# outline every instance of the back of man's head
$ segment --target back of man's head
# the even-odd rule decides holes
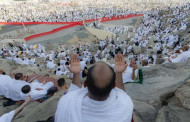
[[[15,74],[15,79],[17,80],[21,80],[23,76],[23,74],[22,73],[19,73]]]
[[[148,66],[148,62],[145,58],[145,60],[142,60],[142,66]]]
[[[57,87],[53,86],[55,87],[51,87],[49,90],[48,88],[47,95],[51,95],[50,96],[54,94],[56,91],[57,93]]]
[[[65,82],[65,79],[64,78],[60,78],[58,81],[58,85],[60,88],[64,86]]]
[[[97,99],[101,100],[102,99],[106,99],[109,95],[112,89],[114,88],[115,84],[115,80],[116,76],[114,71],[113,68],[106,64],[107,63],[101,62],[96,63],[93,67],[92,65],[91,69],[90,67],[87,74],[87,80],[86,80],[89,93],[94,97]]]
[[[26,85],[22,87],[21,91],[25,94],[29,93],[31,89],[32,88],[28,85]]]
[[[182,48],[183,51],[188,51],[189,50],[189,46],[188,45],[184,45]]]
[[[7,74],[2,70],[0,70],[0,74],[5,75]]]

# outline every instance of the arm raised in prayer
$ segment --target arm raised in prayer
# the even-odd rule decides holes
[[[135,80],[136,77],[135,72],[137,68],[138,70],[138,67],[135,63],[133,66],[132,76],[132,80]]]
[[[29,95],[23,104],[15,110],[15,112],[14,116],[15,116],[28,104],[31,100],[31,96]]]
[[[125,63],[124,58],[121,54],[117,54],[115,57],[115,67],[114,67],[116,74],[116,87],[117,87],[125,91],[124,84],[123,83],[122,74],[126,69],[128,65],[128,64]]]
[[[80,79],[80,74],[81,70],[80,59],[79,59],[77,54],[73,54],[75,55],[72,55],[71,60],[71,64],[69,67],[67,64],[67,67],[72,74],[73,72],[73,78],[72,83],[79,87],[80,88],[82,88],[82,85]]]

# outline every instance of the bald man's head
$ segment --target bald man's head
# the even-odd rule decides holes
[[[102,99],[100,98],[108,97],[110,92],[115,85],[115,78],[116,78],[114,70],[110,66],[103,62],[99,62],[97,63],[93,66],[90,68],[89,68],[87,76],[87,84],[88,90],[94,97],[98,98]]]

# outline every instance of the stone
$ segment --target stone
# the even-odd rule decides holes
[[[139,116],[135,118],[139,121],[140,120],[143,122],[151,122],[155,121],[155,118],[157,113],[156,109],[152,106],[144,102],[136,101],[138,100],[133,100],[134,106],[134,110],[135,116]]]
[[[184,85],[178,89],[177,90],[175,93],[175,96],[178,97],[182,104],[184,108],[185,108],[190,110],[190,86]]]
[[[60,98],[63,94],[63,91],[60,91],[50,98],[42,103],[34,102],[32,102],[27,106],[14,118],[13,122],[34,122],[38,121],[47,120],[49,117],[54,116],[54,115],[56,111],[57,105]]]
[[[166,60],[162,58],[161,58],[157,58],[156,60],[156,64],[161,64]]]
[[[172,104],[169,104],[168,107],[168,111],[169,113],[168,114],[169,122],[189,122],[190,111],[189,110],[182,107],[176,106]]]
[[[156,122],[168,122],[167,116],[168,108],[164,106],[164,107],[159,110],[156,120]]]

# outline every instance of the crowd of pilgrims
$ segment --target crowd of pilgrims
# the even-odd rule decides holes
[[[134,58],[138,65],[140,65],[142,60],[146,60],[150,64],[156,64],[157,54],[163,54],[163,57],[168,59],[168,61],[172,62],[185,62],[181,59],[176,59],[177,56],[184,52],[182,50],[182,42],[176,32],[181,32],[186,30],[189,24],[188,19],[190,12],[190,4],[187,4],[183,6],[179,6],[172,8],[168,8],[164,10],[169,12],[169,13],[161,16],[160,13],[163,10],[155,10],[148,12],[144,15],[143,21],[137,29],[134,28],[133,31],[136,34],[129,40],[120,41],[119,36],[115,39],[111,37],[107,38],[104,40],[96,40],[97,43],[99,43],[99,48],[93,56],[90,50],[91,45],[88,43],[85,45],[80,44],[76,45],[72,45],[70,49],[64,45],[60,44],[58,50],[51,49],[48,53],[46,50],[47,46],[39,44],[37,45],[30,45],[25,43],[21,43],[15,42],[14,46],[11,42],[8,46],[4,44],[0,52],[0,55],[9,60],[11,60],[19,64],[24,64],[28,65],[37,66],[41,68],[47,67],[49,69],[54,70],[56,75],[65,75],[70,78],[69,72],[65,64],[69,64],[70,56],[71,52],[79,54],[81,61],[82,69],[83,71],[88,64],[92,64],[98,61],[103,60],[108,61],[106,62],[111,63],[111,61],[117,53],[121,53],[125,56],[127,61],[129,61]],[[134,54],[134,47],[139,47],[143,50],[140,53]],[[40,62],[40,64],[36,64],[36,58],[43,58],[43,62]],[[147,52],[151,46],[155,53],[148,54]],[[122,27],[116,25],[112,32],[114,32]],[[154,43],[148,48],[149,40],[154,40]],[[98,22],[94,22],[96,23],[92,23],[94,27],[98,28]],[[128,31],[128,26],[126,25],[122,30]]]
[[[179,36],[175,33],[186,30],[189,23],[188,21],[188,17],[190,13],[190,5],[188,4],[184,6],[179,6],[172,8],[166,8],[165,11],[170,11],[170,13],[162,16],[159,14],[163,11],[161,10],[157,10],[146,12],[145,12],[142,24],[137,28],[138,29],[133,28],[133,32],[135,32],[135,36],[131,38],[131,40],[136,46],[143,47],[147,47],[148,41],[149,40],[153,40],[153,35],[155,39],[154,38],[156,44],[155,45],[156,50],[162,52],[162,50],[164,54],[168,52],[168,48],[173,48],[175,52],[177,49],[181,48],[181,45]],[[117,25],[113,27],[105,27],[98,21],[96,21],[96,22],[88,24],[88,27],[106,30],[111,32],[115,34],[120,34],[127,33],[131,27],[132,26],[127,25],[123,26],[121,25]]]
[[[64,1],[58,1],[54,2],[37,2],[39,3],[33,2],[10,2],[0,3],[0,21],[3,22],[64,22],[83,21],[89,19],[95,19],[104,17],[108,17],[112,18],[114,16],[120,17],[129,14],[145,13],[141,10],[134,10],[137,8],[143,7],[144,10],[146,10],[150,7],[146,7],[144,6],[148,3],[144,3],[139,1],[120,1],[115,0],[111,1],[100,0],[96,1],[85,1],[83,0],[77,1],[77,5],[75,5],[71,6],[70,4],[66,5],[63,4]],[[176,13],[178,12],[180,8],[176,9]],[[123,2],[127,2],[127,4],[123,4]],[[107,4],[107,7],[103,6]],[[131,7],[131,6],[136,6],[132,8]],[[138,4],[135,3],[137,2]]]
[[[116,54],[121,54],[125,57],[125,61],[130,63],[123,74],[123,82],[133,82],[135,78],[132,76],[137,76],[138,72],[138,67],[142,66],[146,68],[150,67],[150,64],[156,64],[158,54],[162,54],[162,58],[166,59],[164,63],[182,63],[187,61],[190,55],[189,45],[182,44],[182,40],[180,38],[176,33],[185,31],[190,24],[188,18],[190,14],[190,5],[189,3],[183,6],[179,6],[172,8],[167,8],[164,10],[157,10],[148,11],[144,13],[144,17],[142,23],[137,29],[132,29],[135,35],[128,40],[127,39],[122,41],[111,37],[107,37],[106,39],[102,40],[97,39],[95,42],[99,45],[97,52],[91,52],[91,49],[94,44],[92,43],[88,43],[84,45],[80,44],[72,45],[70,49],[68,46],[59,44],[57,49],[50,49],[51,46],[48,42],[46,45],[38,44],[37,45],[33,44],[22,43],[14,41],[10,43],[2,45],[2,49],[0,51],[0,56],[5,59],[10,60],[18,64],[24,65],[28,65],[37,67],[42,68],[46,68],[54,73],[59,76],[65,76],[69,78],[73,78],[73,74],[69,71],[68,67],[71,61],[70,56],[77,53],[80,58],[81,71],[80,76],[82,78],[86,77],[88,70],[88,66],[93,64],[99,61],[103,61],[110,65],[110,66],[114,67],[113,61]],[[40,83],[37,81],[31,83],[27,83],[27,82],[23,85],[22,79],[23,75],[19,73],[15,75],[15,80],[6,75],[0,75],[1,79],[7,79],[9,82],[2,92],[2,88],[0,92],[5,94],[0,94],[12,99],[3,105],[11,104],[15,101],[30,99],[36,100],[44,97],[48,93],[48,89],[49,89],[55,86],[52,82],[44,83]],[[33,10],[31,14],[23,15],[21,11],[21,18],[15,18],[14,14],[6,14],[11,10],[6,10],[6,6],[5,8],[0,10],[3,11],[4,15],[0,17],[1,21],[47,21],[77,21],[82,20],[87,17],[89,18],[107,16],[114,15],[112,14],[118,15],[117,11],[110,11],[105,13],[93,15],[93,8],[87,12],[89,14],[84,13],[82,14],[79,12],[73,12],[62,15],[58,13],[51,12],[50,19],[40,16],[44,13],[37,12]],[[22,85],[22,93],[28,92],[29,89],[32,89],[30,98],[26,95],[19,93],[15,92],[15,90],[20,89]],[[64,86],[64,79],[59,79],[57,84],[61,87]],[[114,33],[119,28],[123,28],[120,26],[115,26],[117,27],[107,30]],[[135,47],[139,47],[143,50],[135,55]],[[91,27],[99,28],[97,22],[91,24],[90,28]],[[124,26],[122,34],[128,31],[127,26]],[[168,13],[163,15],[159,15],[163,11],[167,11]],[[152,53],[147,53],[149,49],[155,50]],[[149,48],[150,40],[155,40]],[[10,85],[14,82],[18,82],[17,85],[19,86]],[[42,58],[42,61],[38,63],[36,61]],[[18,7],[18,14],[22,9]],[[33,16],[33,13],[38,13],[37,16]],[[120,14],[124,15],[128,13],[125,12]],[[132,72],[133,69],[136,72]],[[3,71],[2,74],[6,74]],[[12,87],[18,88],[16,89],[10,87]]]
[[[3,22],[64,22],[83,21],[89,19],[93,19],[105,17],[120,16],[124,16],[128,14],[135,14],[135,11],[130,10],[126,10],[115,8],[101,8],[82,6],[77,7],[75,6],[64,6],[60,4],[56,5],[54,5],[50,3],[38,3],[38,4],[30,2],[31,3],[25,2],[20,3],[16,3],[12,2],[14,3],[4,4],[0,4],[0,21]]]

